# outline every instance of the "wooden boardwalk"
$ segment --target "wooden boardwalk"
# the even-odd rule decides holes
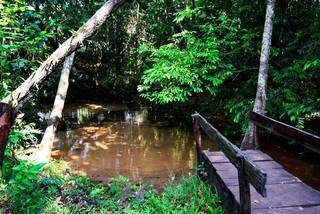
[[[202,163],[205,170],[198,175],[207,180],[209,184],[213,186],[220,198],[226,213],[231,214],[237,213],[244,214],[257,213],[288,214],[295,213],[320,214],[320,192],[310,187],[288,172],[268,155],[258,150],[241,150],[233,144],[214,127],[200,114],[196,113],[193,115],[194,123],[194,131],[196,140],[197,163],[199,167]],[[307,149],[320,154],[320,137],[316,136],[252,111],[249,115],[251,120],[255,125],[255,131],[254,138],[257,143],[259,138],[257,130],[261,128],[273,133],[298,141]],[[211,139],[213,143],[217,144],[221,152],[212,152],[201,149],[202,133],[207,135]]]
[[[251,186],[250,190],[251,200],[251,213],[297,213],[320,214],[320,192],[311,188],[296,177],[284,170],[282,166],[276,162],[268,155],[258,150],[247,150],[242,152],[258,166],[267,173],[267,181],[266,186],[267,197],[263,197]],[[238,173],[236,168],[222,152],[212,152],[205,150],[200,153],[200,159],[205,162],[206,167],[214,166],[215,170],[222,179],[224,183],[231,192],[235,196],[235,200],[239,203],[239,188]],[[208,170],[207,171],[207,175],[209,182],[211,176],[215,175]]]

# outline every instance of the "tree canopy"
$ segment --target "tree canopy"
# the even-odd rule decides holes
[[[159,108],[170,108],[173,112],[182,107],[191,112],[197,107],[211,114],[219,114],[245,129],[247,112],[252,109],[258,73],[258,67],[265,10],[265,1],[219,1],[209,2],[200,0],[192,1],[162,1],[134,1],[122,7],[114,13],[93,38],[85,42],[78,55],[75,63],[76,73],[71,78],[84,87],[94,84],[99,88],[107,89],[110,96],[131,100],[136,99]],[[276,6],[270,65],[267,111],[271,116],[285,120],[301,127],[319,113],[319,91],[317,87],[319,80],[319,17],[319,3],[315,1],[279,1]],[[103,2],[87,0],[71,1],[32,1],[28,2],[20,1],[1,1],[1,80],[1,97],[5,96],[19,85],[44,59],[79,27],[101,6]],[[41,96],[53,96],[51,86],[56,87],[58,77],[48,81]],[[176,105],[177,109],[171,107]]]

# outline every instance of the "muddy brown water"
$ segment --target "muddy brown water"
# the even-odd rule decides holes
[[[75,166],[96,181],[108,182],[111,177],[124,176],[136,183],[145,182],[161,187],[170,180],[175,180],[180,179],[182,175],[188,176],[194,173],[196,160],[194,136],[192,132],[178,127],[171,127],[165,122],[160,122],[152,123],[147,120],[148,114],[147,109],[133,110],[128,110],[124,105],[105,105],[105,106],[90,104],[82,104],[77,107],[73,105],[66,109],[65,113],[78,127],[62,132],[58,132],[55,141],[52,156],[58,159],[63,159],[71,166]],[[205,138],[203,148],[215,150],[214,144]],[[82,121],[86,121],[90,120],[82,125]]]
[[[310,152],[303,148],[297,145],[297,142],[292,145],[288,144],[288,140],[270,135],[268,135],[261,139],[260,145],[260,149],[264,152],[270,155],[273,159],[279,163],[289,172],[297,177],[305,183],[314,188],[320,191],[320,159],[318,154]]]
[[[112,104],[75,104],[67,107],[63,114],[67,116],[64,120],[77,125],[66,131],[58,132],[55,140],[54,149],[52,156],[57,159],[64,159],[70,166],[74,166],[96,181],[108,182],[111,177],[124,176],[136,183],[145,182],[161,187],[169,181],[173,180],[180,179],[182,175],[187,176],[194,174],[196,161],[194,136],[191,130],[177,127],[171,127],[165,122],[158,122],[152,123],[148,121],[148,109],[129,110],[126,105],[114,103]],[[280,143],[270,142],[264,141],[260,148],[281,164],[287,170],[314,188],[320,190],[320,162],[318,158],[296,153]],[[216,145],[204,137],[203,149],[217,150]]]

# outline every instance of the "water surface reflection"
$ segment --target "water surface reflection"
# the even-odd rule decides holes
[[[117,121],[108,121],[86,125],[64,132],[59,132],[55,140],[55,150],[52,155],[57,158],[64,158],[70,165],[75,166],[82,170],[89,176],[95,180],[100,181],[108,181],[110,177],[122,175],[128,178],[134,182],[146,182],[161,186],[166,182],[173,177],[178,177],[183,174],[188,175],[189,172],[194,172],[196,155],[195,157],[194,137],[191,131],[175,127],[160,126],[161,124],[151,124],[146,119],[147,111],[144,109],[140,111],[122,111],[123,116]],[[204,147],[213,149],[213,144],[205,140]],[[107,118],[110,112],[104,115]]]

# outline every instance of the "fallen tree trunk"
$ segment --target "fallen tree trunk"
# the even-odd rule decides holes
[[[46,61],[44,61],[38,69],[16,89],[1,102],[10,104],[14,107],[18,105],[19,101],[25,97],[29,93],[30,89],[42,83],[47,76],[52,73],[53,69],[60,63],[69,55],[82,45],[85,40],[93,35],[105,21],[106,19],[111,13],[114,10],[120,5],[126,2],[126,0],[110,0],[104,4],[74,35],[67,40],[53,53],[50,56]]]
[[[61,118],[68,89],[69,83],[69,76],[71,68],[73,64],[74,58],[75,53],[72,53],[71,55],[66,58],[62,69],[58,87],[56,96],[54,102],[53,108],[48,121],[48,126],[46,129],[40,144],[40,148],[39,153],[37,157],[37,161],[38,163],[47,162],[50,160],[55,134],[60,118]]]

